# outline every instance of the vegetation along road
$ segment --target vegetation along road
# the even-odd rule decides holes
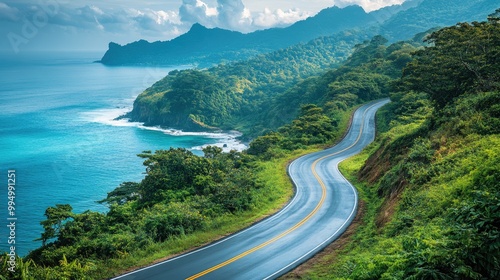
[[[292,201],[276,215],[262,221],[247,229],[208,246],[152,266],[138,270],[114,279],[266,279],[273,279],[289,271],[316,253],[341,235],[353,219],[357,209],[357,194],[355,189],[340,173],[337,166],[343,160],[358,153],[375,139],[375,114],[378,109],[390,101],[385,99],[363,105],[354,114],[351,126],[343,140],[334,147],[301,157],[290,164],[288,172],[296,187],[296,193]]]

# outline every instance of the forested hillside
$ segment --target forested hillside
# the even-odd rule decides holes
[[[376,36],[371,39],[355,46],[353,55],[341,66],[317,76],[312,76],[303,80],[276,97],[262,113],[264,122],[259,123],[263,131],[279,127],[289,122],[297,115],[301,106],[310,103],[320,105],[328,111],[342,109],[371,100],[387,97],[389,90],[389,83],[400,76],[402,68],[411,58],[410,54],[423,44],[419,40],[422,35],[418,35],[415,40],[403,41],[388,45],[388,41],[383,36]],[[254,128],[259,126],[252,124]]]
[[[137,265],[146,265],[162,257],[178,253],[238,230],[276,211],[292,196],[293,188],[285,172],[287,163],[298,156],[330,145],[339,139],[345,130],[353,108],[362,102],[388,95],[389,82],[410,58],[410,53],[416,49],[411,43],[405,42],[389,45],[385,39],[378,36],[357,46],[355,51],[340,67],[309,78],[304,74],[322,71],[316,65],[332,63],[317,46],[327,45],[329,38],[321,38],[309,44],[287,49],[272,54],[279,63],[272,65],[268,63],[269,55],[248,62],[225,65],[203,71],[195,70],[177,71],[153,86],[142,97],[154,99],[156,95],[168,94],[174,90],[191,97],[171,106],[177,110],[182,103],[187,111],[194,101],[214,102],[213,112],[220,110],[221,98],[230,89],[241,89],[240,107],[254,111],[260,125],[267,116],[264,111],[281,103],[281,98],[294,99],[302,90],[311,89],[311,95],[300,102],[290,103],[290,110],[296,112],[273,124],[277,128],[254,140],[247,152],[222,153],[221,148],[209,147],[204,150],[204,157],[199,157],[184,148],[153,152],[145,151],[140,155],[145,161],[146,177],[140,182],[124,182],[103,200],[111,209],[106,213],[89,212],[73,213],[71,205],[54,205],[45,211],[46,220],[40,221],[45,231],[39,236],[44,246],[32,252],[23,260],[17,260],[20,267],[11,279],[104,279]],[[221,94],[207,101],[198,95],[203,92]],[[270,102],[268,106],[256,111],[257,104],[264,104],[263,100]],[[312,57],[302,57],[302,50],[310,52]],[[310,60],[310,64],[301,64],[302,59]],[[288,91],[285,85],[297,84]],[[170,88],[165,92],[161,90],[166,84]],[[6,268],[8,258],[1,259]],[[285,75],[279,71],[291,71]],[[204,107],[211,103],[199,103]],[[278,123],[286,124],[279,129]],[[245,119],[246,123],[255,123]]]
[[[204,130],[216,127],[224,129],[234,128],[238,118],[249,116],[253,118],[262,110],[261,106],[297,82],[314,74],[320,73],[325,68],[332,67],[346,59],[350,55],[352,47],[359,41],[363,40],[362,35],[353,33],[345,36],[318,38],[306,44],[301,44],[264,55],[260,55],[251,60],[220,65],[206,70],[194,70],[174,71],[141,94],[134,103],[133,111],[127,115],[131,120],[143,122],[147,125],[158,125],[191,131]]]
[[[349,35],[345,34],[337,36],[319,38],[304,45],[299,45],[257,57],[248,61],[227,64],[205,70],[194,70],[174,71],[141,94],[134,103],[133,111],[126,116],[134,121],[144,122],[148,125],[157,125],[189,130],[226,129],[237,129],[249,136],[259,135],[269,130],[273,130],[289,122],[297,116],[301,105],[312,103],[329,106],[334,109],[339,106],[343,108],[366,101],[387,96],[386,82],[397,77],[405,63],[409,61],[409,54],[418,43],[414,41],[402,42],[386,46],[387,40],[379,36],[356,45],[363,37],[356,33]],[[339,69],[325,72],[325,68],[331,68],[347,58],[354,46],[354,55]],[[335,97],[341,104],[334,105]]]
[[[343,8],[333,7],[322,10],[318,15],[298,22],[286,28],[274,28],[256,31],[248,34],[216,28],[210,29],[195,23],[188,32],[169,41],[150,43],[142,40],[122,46],[115,43],[110,43],[109,48],[100,62],[109,65],[137,64],[168,65],[193,64],[205,67],[218,64],[224,61],[239,61],[248,59],[258,54],[270,52],[315,39],[324,36],[330,36],[346,30],[363,28],[378,23],[377,18],[367,13],[360,6],[350,6]]]
[[[390,43],[396,38],[412,38],[418,32],[424,33],[428,29],[440,24],[454,24],[459,20],[473,20],[485,16],[497,7],[494,0],[475,0],[447,5],[444,0],[423,0],[421,1],[410,1],[398,9],[399,6],[389,7],[371,13],[371,16],[385,22],[379,28],[345,31],[332,36],[318,38],[307,43],[293,46],[266,54],[256,56],[251,60],[223,64],[206,70],[196,70],[174,71],[140,95],[134,103],[134,108],[126,117],[146,124],[191,131],[236,129],[241,131],[248,137],[256,136],[279,127],[291,121],[298,113],[300,105],[310,103],[325,103],[324,93],[329,92],[328,99],[337,93],[359,93],[361,102],[382,96],[381,85],[389,79],[397,77],[408,58],[406,46],[394,44],[385,54],[380,50],[370,47],[371,55],[385,56],[389,60],[395,60],[390,69],[380,69],[389,66],[384,64],[348,73],[342,73],[346,68],[356,66],[352,63],[338,71],[325,74],[324,78],[311,76],[320,75],[327,69],[338,65],[352,53],[355,46],[361,47],[365,45],[364,41],[371,38],[370,34],[387,34]],[[305,27],[311,28],[315,25],[322,26],[331,11],[325,11],[303,23],[299,23],[289,28],[301,33]],[[407,40],[409,44],[421,43],[422,34],[411,40]],[[226,31],[219,30],[217,34],[206,38],[216,38]],[[346,90],[341,87],[357,87],[356,92]],[[355,13],[356,8],[352,7],[343,11]],[[203,37],[203,32],[198,29],[198,37]],[[351,84],[346,85],[345,80],[352,80]],[[372,71],[366,76],[364,70]]]
[[[195,23],[189,32],[169,41],[159,41],[151,43],[141,40],[122,46],[115,43],[110,43],[109,48],[100,62],[109,65],[174,65],[189,64],[207,67],[226,61],[238,61],[245,60],[259,54],[270,52],[300,43],[304,43],[319,37],[345,34],[354,30],[361,33],[368,37],[380,34],[392,42],[411,39],[416,33],[424,32],[431,28],[448,26],[460,22],[482,20],[490,13],[498,7],[498,0],[474,0],[460,1],[438,0],[406,0],[400,5],[388,6],[378,10],[367,13],[360,7],[355,5],[342,8],[334,7],[327,8],[321,11],[316,15],[285,28],[273,28],[265,30],[261,30],[247,34],[216,28],[210,29]]]
[[[439,27],[443,27],[456,24],[458,22],[466,22],[481,21],[485,19],[487,15],[499,7],[498,0],[474,0],[460,1],[438,0],[415,0],[421,2],[416,6],[402,11],[396,14],[381,24],[378,33],[383,35],[391,41],[396,40],[404,40],[410,37],[414,34],[425,31],[432,28]]]
[[[364,207],[362,221],[346,246],[299,276],[304,278],[323,279],[499,279],[500,271],[500,9],[485,22],[462,23],[436,31],[430,35],[418,34],[415,40],[391,44],[381,35],[356,45],[350,56],[348,46],[360,38],[352,34],[353,41],[342,46],[335,37],[326,37],[244,62],[222,65],[206,70],[175,71],[141,94],[134,105],[134,117],[152,124],[180,124],[198,128],[238,128],[255,137],[247,151],[224,153],[217,147],[206,147],[202,158],[184,149],[174,149],[142,152],[146,174],[142,182],[125,182],[103,199],[110,209],[107,213],[90,212],[74,213],[70,205],[56,205],[47,209],[40,239],[44,245],[23,259],[17,259],[18,270],[7,279],[106,279],[133,267],[141,266],[204,244],[238,230],[274,212],[292,196],[293,187],[286,175],[286,165],[294,158],[335,143],[343,134],[353,108],[365,101],[390,96],[393,101],[378,114],[379,135],[376,142],[360,156],[348,161],[342,168],[352,181],[356,181]],[[9,256],[0,257],[1,268],[6,272]],[[332,60],[332,53],[345,55],[345,62]],[[428,45],[422,46],[417,39],[425,37]],[[332,64],[337,65],[334,69],[321,70]]]
[[[405,68],[401,79],[393,84],[392,102],[379,115],[380,136],[368,151],[343,165],[343,170],[356,181],[365,205],[363,220],[355,234],[350,237],[351,243],[336,251],[336,257],[326,256],[301,277],[327,279],[500,279],[500,73],[500,9],[487,22],[463,23],[437,31],[427,38],[430,46],[415,53],[412,60]]]

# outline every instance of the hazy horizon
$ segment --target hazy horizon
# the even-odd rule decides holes
[[[375,10],[389,5],[400,4],[406,0],[339,0],[289,1],[281,0],[270,2],[261,1],[223,0],[187,0],[165,1],[156,0],[144,1],[113,0],[103,3],[98,1],[34,0],[5,0],[0,2],[0,34],[3,38],[0,42],[0,52],[19,55],[25,52],[56,51],[79,52],[84,51],[105,53],[109,42],[124,44],[143,39],[151,42],[170,40],[188,31],[192,24],[199,23],[210,28],[217,27],[246,33],[274,27],[285,27],[316,14],[321,10],[335,5],[341,7],[356,4],[361,6],[367,11]]]

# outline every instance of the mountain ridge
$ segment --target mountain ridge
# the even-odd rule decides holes
[[[257,54],[276,50],[300,43],[304,43],[322,36],[330,36],[347,29],[355,29],[373,25],[378,23],[377,19],[364,11],[360,6],[352,5],[344,8],[332,7],[320,11],[316,16],[297,22],[286,28],[274,28],[256,31],[248,34],[217,28],[207,28],[198,23],[194,24],[188,32],[168,41],[158,41],[146,44],[144,39],[124,45],[110,43],[108,50],[99,62],[108,65],[139,64],[161,64],[165,65],[184,64],[195,64],[200,63],[210,65],[216,64],[226,60],[239,60],[251,57]]]
[[[292,274],[284,278],[318,279],[500,279],[500,231],[500,8],[486,22],[460,23],[438,30],[427,37],[429,45],[421,47],[423,34],[417,34],[418,42],[403,41],[387,45],[388,41],[379,35],[354,47],[354,53],[341,65],[322,74],[315,71],[340,56],[321,58],[329,47],[332,53],[346,54],[339,41],[328,37],[317,38],[312,43],[258,56],[251,62],[239,62],[203,70],[174,71],[140,95],[136,102],[151,110],[151,116],[161,116],[171,110],[188,112],[193,120],[206,123],[227,119],[232,110],[245,107],[242,116],[255,119],[250,102],[260,98],[254,107],[277,114],[264,116],[265,126],[300,105],[300,111],[278,128],[262,134],[250,142],[248,151],[223,153],[220,147],[206,147],[202,158],[185,149],[145,151],[138,156],[145,159],[146,177],[140,182],[124,182],[104,199],[111,208],[107,213],[86,211],[80,214],[73,213],[70,204],[59,204],[46,210],[47,220],[40,222],[44,229],[40,239],[47,242],[24,259],[16,258],[19,268],[9,279],[109,279],[133,267],[139,267],[201,244],[207,244],[273,212],[288,200],[293,190],[284,168],[292,159],[335,142],[342,134],[349,120],[349,110],[363,101],[389,95],[392,101],[377,116],[377,140],[359,157],[348,161],[340,168],[349,180],[357,181],[363,216],[354,233],[335,248],[333,255],[328,248],[313,266],[308,265],[304,276]],[[272,106],[262,107],[274,98],[286,107],[279,111]],[[0,263],[7,270],[9,254],[2,254]],[[276,87],[280,84],[283,91],[278,97]],[[304,53],[314,54],[306,61]],[[308,64],[310,69],[298,69]]]
[[[218,28],[207,28],[198,23],[194,24],[188,32],[168,41],[149,42],[141,40],[124,45],[110,43],[107,51],[99,62],[108,65],[195,65],[203,68],[229,61],[239,61],[251,58],[258,54],[267,53],[301,43],[306,43],[314,39],[324,36],[332,36],[346,31],[365,32],[367,36],[382,35],[391,42],[411,39],[415,34],[423,32],[433,28],[453,25],[459,22],[470,22],[484,19],[487,15],[499,7],[497,0],[472,0],[465,2],[450,2],[446,0],[408,0],[399,5],[388,6],[367,14],[361,6],[353,5],[342,8],[335,6],[324,9],[314,16],[304,19],[284,28],[273,28],[255,31],[247,34]]]

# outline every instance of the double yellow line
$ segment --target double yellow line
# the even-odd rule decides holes
[[[315,169],[316,169],[316,164],[325,159],[339,154],[355,146],[359,141],[363,132],[364,128],[364,120],[366,113],[370,109],[378,104],[374,104],[365,110],[362,116],[362,121],[358,136],[356,140],[353,144],[346,148],[342,150],[322,157],[313,162],[311,167],[313,175],[319,183],[322,189],[322,194],[321,198],[319,202],[316,206],[309,214],[296,224],[292,227],[279,235],[259,245],[240,254],[217,265],[203,271],[186,279],[187,280],[193,280],[208,274],[223,267],[232,263],[240,259],[273,243],[294,231],[300,227],[314,216],[319,210],[322,206],[326,197],[327,191],[326,186],[317,173]]]

